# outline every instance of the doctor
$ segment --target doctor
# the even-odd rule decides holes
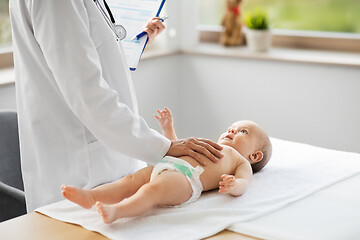
[[[171,142],[154,130],[148,127],[143,118],[139,117],[134,90],[129,71],[120,42],[116,41],[115,34],[108,25],[93,0],[10,0],[10,10],[13,36],[17,99],[22,169],[28,213],[39,207],[62,199],[59,188],[63,184],[75,185],[84,188],[91,188],[103,183],[113,181],[142,167],[143,163],[136,158],[154,164],[166,155],[174,156],[189,155],[202,162],[198,155],[203,154],[215,162],[221,157],[220,146],[208,140],[200,139],[188,139]],[[152,39],[164,28],[158,20],[148,25],[148,33]]]

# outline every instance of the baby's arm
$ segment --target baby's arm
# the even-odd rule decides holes
[[[157,111],[159,114],[159,116],[155,115],[154,116],[158,121],[162,130],[164,136],[170,140],[178,140],[173,125],[173,120],[171,112],[168,108],[166,108],[162,111],[158,110]]]
[[[235,170],[235,176],[233,175],[222,174],[222,180],[219,184],[219,192],[222,193],[229,194],[236,197],[241,195],[245,192],[250,181],[252,176],[252,170],[250,164],[244,159],[241,164],[239,164]]]

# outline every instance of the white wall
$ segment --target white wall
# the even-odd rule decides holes
[[[152,116],[156,113],[156,109],[161,109],[168,106],[176,115],[180,115],[180,108],[181,102],[179,90],[181,83],[178,79],[178,73],[180,72],[179,65],[180,60],[178,56],[171,56],[145,60],[140,62],[137,70],[131,74],[132,76],[136,91],[140,113],[146,120],[149,126],[161,132],[156,119]],[[178,121],[176,121],[174,126],[177,126]]]
[[[220,133],[226,129],[231,123],[240,119],[251,119],[262,125],[272,137],[302,142],[324,147],[347,151],[360,152],[360,93],[360,72],[359,68],[254,60],[188,55],[177,55],[145,60],[140,63],[138,70],[132,74],[138,98],[140,112],[151,127],[160,130],[153,116],[157,108],[167,106],[171,108],[175,117],[175,125],[179,137],[199,136],[216,140]],[[14,86],[0,87],[0,108],[15,108]]]
[[[181,108],[178,120],[182,124],[181,128],[185,136],[191,135],[202,136],[214,139],[233,122],[242,119],[250,119],[256,121],[265,128],[271,136],[341,150],[360,152],[360,93],[360,68],[344,67],[280,62],[203,56],[182,56],[180,80],[182,89]]]
[[[305,64],[203,56],[187,55],[163,58],[143,62],[142,70],[133,75],[139,97],[140,111],[152,127],[159,129],[152,115],[157,107],[168,106],[173,110],[175,117],[175,123],[179,137],[199,136],[216,140],[220,133],[233,122],[242,119],[250,119],[256,121],[266,129],[270,136],[294,141],[303,142],[319,146],[347,151],[360,152],[360,93],[360,69],[356,68],[313,64]],[[156,78],[148,78],[145,83],[144,75],[156,75],[157,69],[151,65],[160,66],[163,72]]]

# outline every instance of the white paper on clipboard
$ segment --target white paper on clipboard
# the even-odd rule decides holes
[[[143,28],[147,23],[147,21],[153,17],[159,16],[161,10],[166,0],[106,0],[112,12],[115,19],[116,23],[124,26],[127,32],[126,38],[120,42],[122,46],[125,54],[125,58],[131,71],[134,71],[137,67],[137,66],[147,42],[147,37],[145,36],[139,39],[140,40],[131,41],[132,38],[141,32]]]

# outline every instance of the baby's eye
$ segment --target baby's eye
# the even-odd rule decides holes
[[[240,130],[241,133],[248,134],[248,131],[243,129],[244,130]]]

